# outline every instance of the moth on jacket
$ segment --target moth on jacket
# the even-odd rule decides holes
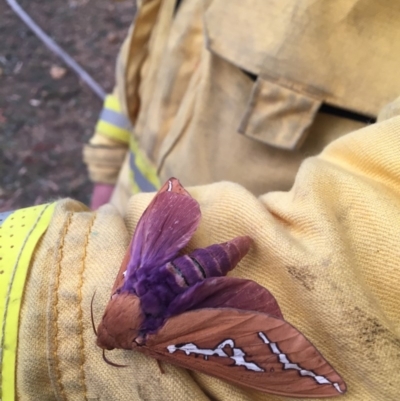
[[[162,361],[211,375],[238,385],[280,395],[296,397],[329,397],[343,394],[347,390],[344,381],[313,345],[295,328],[284,320],[277,302],[269,291],[253,281],[225,276],[248,252],[252,241],[248,236],[237,237],[228,242],[194,250],[191,254],[180,256],[179,252],[187,245],[199,223],[201,215],[199,205],[181,185],[177,179],[171,177],[158,192],[140,219],[122,264],[113,288],[111,297],[97,331],[97,345],[103,349],[111,350],[117,348],[138,351]]]

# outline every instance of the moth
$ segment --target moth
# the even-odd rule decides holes
[[[175,178],[171,178],[161,188],[143,214],[139,221],[112,290],[112,295],[97,330],[97,345],[104,350],[111,350],[115,348],[138,351],[151,357],[189,369],[205,373],[238,385],[274,394],[296,397],[327,397],[345,394],[346,383],[304,335],[284,319],[275,297],[266,289],[254,281],[226,276],[249,251],[252,241],[249,236],[241,236],[221,244],[215,244],[183,255],[179,252],[187,245],[199,224],[201,215],[199,205]]]

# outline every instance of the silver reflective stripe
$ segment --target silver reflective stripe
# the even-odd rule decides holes
[[[131,126],[130,121],[122,114],[112,110],[105,108],[103,108],[99,119],[125,130],[130,130]]]
[[[157,190],[157,188],[151,183],[147,180],[147,179],[140,171],[137,167],[136,164],[135,156],[133,152],[130,152],[130,167],[134,175],[134,180],[142,192],[153,192]]]

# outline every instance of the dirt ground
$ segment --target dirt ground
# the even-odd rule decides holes
[[[92,187],[87,177],[86,169],[81,156],[82,146],[91,136],[102,105],[102,101],[69,70],[65,72],[56,67],[65,68],[61,60],[43,45],[40,41],[7,5],[5,1],[1,1],[0,6],[0,212],[42,203],[62,197],[71,197],[88,204]],[[114,66],[117,53],[134,15],[134,0],[119,2],[111,0],[18,0],[24,10],[108,92],[112,89],[114,82]]]

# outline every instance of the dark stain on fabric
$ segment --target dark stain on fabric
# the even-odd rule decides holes
[[[151,386],[147,383],[137,383],[136,387],[139,398],[142,401],[164,401],[166,400],[159,377],[156,377],[161,374],[157,369],[155,375],[150,378],[149,382],[152,382]]]
[[[391,331],[380,322],[377,317],[369,315],[359,308],[360,307],[355,307],[353,311],[350,314],[350,320],[354,326],[358,328],[359,334],[358,336],[360,340],[364,342],[367,346],[369,348],[381,347],[384,343],[390,343],[394,346],[400,350],[400,339]]]
[[[301,283],[306,289],[310,291],[314,290],[314,285],[317,278],[310,270],[310,266],[287,266],[287,269],[290,275]]]

